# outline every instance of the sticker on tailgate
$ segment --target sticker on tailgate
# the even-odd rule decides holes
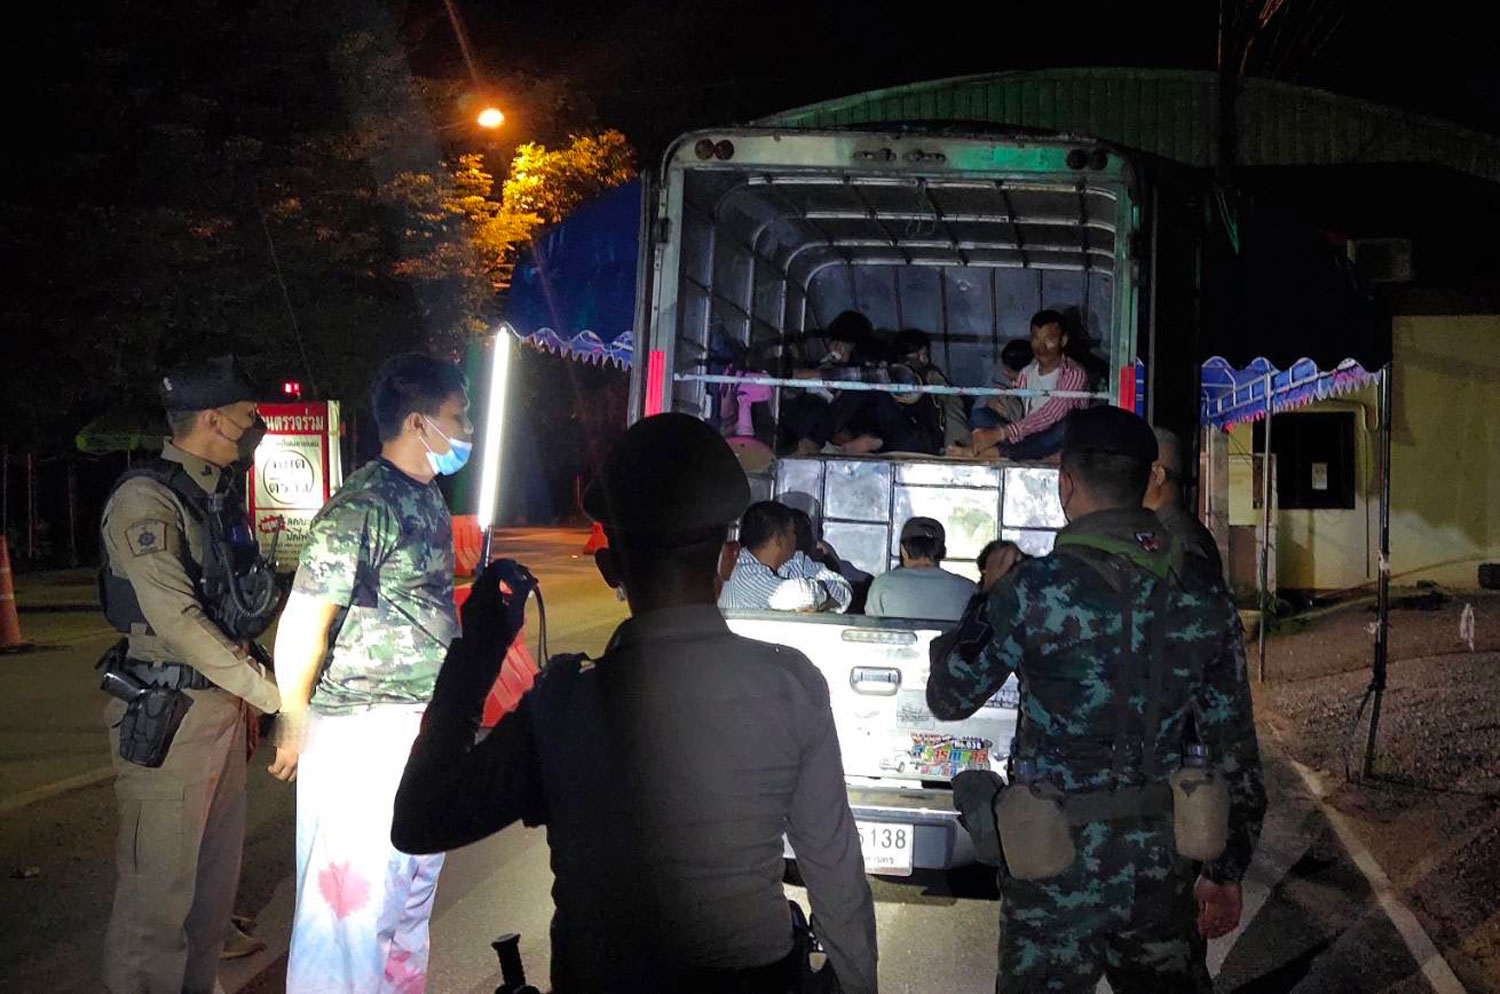
[[[911,744],[905,753],[883,758],[880,763],[882,770],[935,779],[950,779],[966,769],[989,769],[993,741],[984,738],[946,735],[939,733],[917,732],[911,734]]]

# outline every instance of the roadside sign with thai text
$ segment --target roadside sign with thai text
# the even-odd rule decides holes
[[[277,572],[294,572],[312,518],[343,482],[339,446],[339,402],[330,402],[260,404],[258,410],[267,426],[267,434],[257,448],[247,487],[251,520],[263,553],[271,557],[273,548]]]

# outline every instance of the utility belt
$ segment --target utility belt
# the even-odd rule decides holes
[[[718,994],[838,994],[842,990],[831,964],[826,963],[814,971],[811,965],[811,955],[823,952],[815,933],[815,923],[809,923],[798,904],[788,901],[793,920],[792,948],[783,959],[763,966],[734,969],[694,971],[685,977],[678,990],[685,994],[708,991]]]
[[[1172,788],[1166,782],[1066,794],[1062,806],[1069,825],[1078,826],[1098,821],[1135,820],[1171,816],[1174,808]]]
[[[128,658],[128,640],[122,638],[107,650],[96,665],[101,673],[101,690],[125,702],[126,707],[118,725],[120,757],[126,761],[149,768],[159,768],[165,762],[173,740],[193,702],[185,691],[189,689],[205,689],[214,685],[193,667],[178,663],[149,663]]]
[[[1067,872],[1077,859],[1072,830],[1096,822],[1157,820],[1172,827],[1176,855],[1186,859],[1204,862],[1218,858],[1227,843],[1229,812],[1228,785],[1221,772],[1211,767],[1186,769],[1175,771],[1169,781],[1066,793],[1045,780],[1015,782],[999,788],[991,797],[990,811],[968,813],[968,820],[990,816],[995,827],[997,862],[1003,862],[1012,877],[1021,880],[1046,880]]]
[[[1007,868],[1011,877],[1023,880],[1049,879],[1068,871],[1076,857],[1072,830],[1089,823],[1126,821],[1157,821],[1172,828],[1176,853],[1183,858],[1206,862],[1218,857],[1227,843],[1229,809],[1227,784],[1221,772],[1210,767],[1175,772],[1170,781],[1066,793],[1045,780],[1007,783],[990,771],[965,771],[953,780],[954,803],[971,838],[979,861]]]
[[[198,690],[209,689],[217,685],[189,664],[173,662],[149,662],[127,658],[119,670],[133,677],[146,686],[175,690]]]

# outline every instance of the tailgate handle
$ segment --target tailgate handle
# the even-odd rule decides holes
[[[901,673],[898,668],[888,667],[853,667],[850,677],[850,686],[856,693],[880,696],[891,696],[897,693],[901,680]]]

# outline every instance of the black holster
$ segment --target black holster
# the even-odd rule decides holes
[[[159,768],[164,762],[176,733],[193,702],[184,691],[147,685],[124,669],[127,641],[121,640],[105,652],[98,665],[101,672],[101,689],[127,704],[119,725],[119,753],[122,759],[149,768]]]
[[[987,770],[964,770],[952,779],[953,803],[960,816],[960,821],[972,840],[977,861],[992,866],[1003,867],[1005,863],[994,812],[994,801],[1006,785],[999,775]]]

